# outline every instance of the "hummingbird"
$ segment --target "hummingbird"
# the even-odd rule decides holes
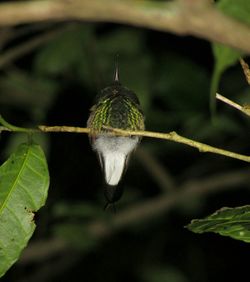
[[[119,72],[118,63],[116,60],[113,83],[101,90],[97,96],[95,105],[90,108],[90,115],[87,122],[87,126],[90,130],[89,138],[93,149],[97,153],[101,167],[103,171],[106,184],[104,191],[104,195],[107,201],[107,204],[113,204],[121,198],[123,191],[119,183],[127,167],[131,153],[135,150],[141,139],[141,137],[135,136],[111,136],[104,127],[116,128],[126,130],[144,130],[144,115],[141,108],[140,103],[135,93],[126,87],[122,86],[119,79]]]

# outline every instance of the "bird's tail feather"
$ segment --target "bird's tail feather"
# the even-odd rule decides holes
[[[118,184],[123,174],[124,170],[126,166],[126,155],[123,153],[116,152],[112,152],[110,153],[106,153],[103,157],[103,166],[105,177],[106,182],[109,186],[110,185],[114,186]]]

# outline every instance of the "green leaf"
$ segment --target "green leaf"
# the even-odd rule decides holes
[[[221,44],[214,44],[213,47],[213,53],[216,61],[215,68],[218,73],[219,74],[220,74],[227,68],[235,64],[241,55],[241,53],[229,47],[225,46]]]
[[[213,113],[215,109],[215,95],[217,91],[219,83],[221,76],[226,69],[236,63],[242,54],[240,51],[236,50],[218,43],[214,43],[212,47],[215,60],[215,65],[213,73],[211,85],[210,90],[210,106]],[[226,14],[238,20],[244,22],[242,23],[250,24],[250,16],[249,18],[250,10],[250,0],[241,0],[237,1],[233,0],[221,0],[217,3],[217,7]]]
[[[214,43],[212,47],[215,60],[215,64],[212,77],[210,88],[210,107],[212,114],[215,110],[215,96],[219,86],[220,79],[224,71],[231,66],[233,66],[238,60],[241,56],[242,55],[240,51],[236,50],[218,43]]]
[[[203,219],[195,219],[186,227],[190,230],[196,233],[212,232],[217,233],[224,236],[228,236],[235,239],[250,243],[250,205],[246,206],[231,208],[223,208]]]
[[[34,216],[33,212],[37,211],[40,207],[44,205],[47,195],[49,183],[49,175],[46,160],[43,152],[39,145],[33,144],[21,144],[18,148],[0,168],[0,277],[4,275],[5,273],[19,257],[21,252],[27,244],[35,229]]]

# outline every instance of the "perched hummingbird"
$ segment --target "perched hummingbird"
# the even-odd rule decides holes
[[[90,140],[93,150],[97,152],[102,169],[104,173],[106,185],[104,193],[108,204],[116,202],[122,196],[122,191],[118,184],[127,166],[131,154],[139,143],[141,138],[137,136],[111,136],[103,127],[105,126],[127,130],[144,130],[144,116],[138,99],[135,93],[122,85],[119,80],[119,71],[117,62],[116,61],[113,84],[101,90],[100,94],[97,96],[96,103],[90,110],[91,112],[86,125],[91,129],[91,133],[89,134]]]

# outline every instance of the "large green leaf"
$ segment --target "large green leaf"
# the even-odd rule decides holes
[[[34,212],[44,205],[47,195],[49,183],[49,175],[46,160],[43,152],[39,145],[33,144],[21,144],[18,148],[0,168],[0,277],[4,275],[5,273],[18,258],[21,252],[27,244],[35,229],[34,216]]]
[[[210,89],[211,105],[211,109],[214,110],[215,104],[215,94],[218,88],[220,78],[224,71],[229,67],[233,65],[237,62],[239,58],[242,54],[240,51],[236,50],[218,43],[213,43],[212,47],[215,60],[215,65],[213,73],[211,85]],[[215,5],[222,11],[226,14],[234,18],[247,24],[250,24],[250,16],[249,18],[250,10],[250,0],[221,0]]]
[[[190,230],[196,233],[212,232],[217,233],[224,236],[228,236],[238,240],[241,240],[245,242],[250,243],[250,205],[234,208],[223,208],[203,219],[195,219],[186,227]]]

